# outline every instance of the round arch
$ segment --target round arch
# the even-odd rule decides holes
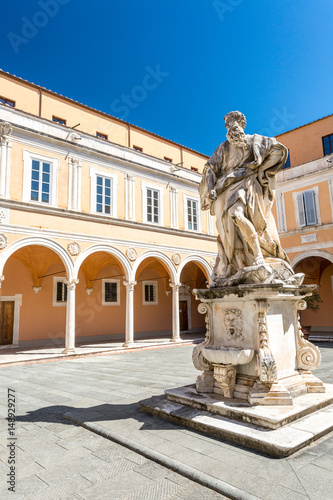
[[[0,256],[0,275],[3,275],[3,271],[6,263],[13,253],[22,248],[29,246],[43,246],[55,252],[59,256],[65,267],[68,280],[72,280],[74,276],[74,267],[73,262],[71,258],[68,253],[63,246],[56,242],[52,240],[46,238],[38,237],[28,237],[19,240],[13,243],[3,250]]]
[[[155,258],[160,261],[165,265],[169,272],[172,283],[177,283],[177,273],[173,263],[169,257],[160,252],[153,251],[149,251],[144,253],[136,260],[132,270],[132,277],[131,281],[135,281],[136,273],[141,263],[148,258]]]
[[[186,265],[187,264],[191,262],[194,263],[199,264],[197,265],[202,266],[206,273],[209,284],[213,283],[212,282],[212,269],[208,262],[203,258],[200,256],[194,255],[186,257],[179,266],[177,273],[177,281],[180,282],[181,273]]]
[[[105,252],[110,254],[116,258],[122,265],[125,273],[125,277],[126,281],[130,281],[132,268],[130,263],[126,256],[122,252],[115,248],[111,246],[105,245],[94,245],[89,247],[83,251],[78,257],[75,262],[74,267],[74,275],[75,279],[77,279],[80,268],[82,264],[86,258],[94,253],[99,252]]]
[[[291,260],[291,265],[294,269],[298,263],[307,258],[312,257],[320,257],[325,259],[333,263],[333,256],[331,253],[321,250],[312,250],[310,251],[306,251],[299,254]]]

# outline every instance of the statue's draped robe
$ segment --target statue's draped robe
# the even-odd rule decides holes
[[[204,169],[203,176],[199,189],[203,209],[210,209],[212,215],[216,215],[217,220],[219,257],[215,270],[216,277],[226,277],[235,273],[245,267],[253,264],[253,256],[249,247],[241,232],[232,220],[229,209],[238,202],[244,206],[244,215],[254,226],[264,258],[270,257],[290,262],[281,247],[276,225],[271,210],[274,199],[275,183],[275,176],[285,163],[287,158],[287,149],[275,139],[256,135],[245,135],[248,149],[233,146],[228,140],[221,144],[207,162]],[[209,187],[207,183],[207,177],[208,170],[211,177],[213,173],[214,187],[217,193],[217,199],[213,201],[209,199]],[[249,164],[254,161],[258,163],[257,167]]]

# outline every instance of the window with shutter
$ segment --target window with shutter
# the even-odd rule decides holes
[[[53,288],[53,306],[59,306],[66,305],[67,301],[67,285],[65,282],[66,278],[64,278],[54,277]]]
[[[119,280],[111,279],[103,279],[102,284],[102,305],[120,305],[120,282]]]
[[[318,222],[316,206],[315,197],[315,192],[312,190],[308,190],[297,194],[297,203],[299,219],[299,223],[300,227],[308,226],[317,224]]]
[[[143,282],[143,304],[150,304],[150,305],[159,303],[158,302],[157,297],[157,282],[155,281],[147,281]]]

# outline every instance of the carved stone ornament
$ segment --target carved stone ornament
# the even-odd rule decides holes
[[[236,368],[231,365],[214,365],[214,377],[223,393],[224,397],[228,398],[232,398],[234,392],[236,377]]]
[[[7,136],[12,134],[13,129],[10,123],[5,122],[0,124],[0,136],[3,137]]]
[[[41,286],[33,286],[33,288],[32,286],[33,290],[35,292],[36,296],[42,288]]]
[[[4,249],[8,244],[8,239],[6,235],[2,233],[1,235],[0,233],[0,249]]]
[[[135,248],[132,247],[127,249],[126,254],[130,261],[135,261],[137,258],[137,252]]]
[[[75,256],[79,255],[81,251],[81,246],[79,243],[75,242],[72,242],[68,244],[67,249],[70,254],[70,255]]]
[[[227,340],[229,341],[244,342],[243,329],[243,321],[242,314],[240,309],[226,309],[224,312],[224,322],[226,330],[227,336]]]
[[[211,344],[210,325],[211,318],[212,312],[210,305],[206,303],[200,303],[198,307],[198,312],[201,314],[205,314],[206,333],[204,342],[200,344],[193,349],[192,356],[192,360],[194,365],[197,370],[209,371],[212,369],[212,365],[203,355],[202,351],[202,347],[204,347]]]
[[[81,136],[78,133],[74,132],[72,133],[70,133],[69,138],[70,141],[76,143],[77,143],[81,140]]]
[[[181,257],[180,254],[176,253],[172,255],[172,259],[173,263],[177,266],[179,265],[181,261]]]
[[[304,338],[300,323],[300,316],[298,315],[297,333],[296,337],[297,345],[297,368],[304,370],[312,370],[316,369],[320,365],[321,359],[321,355],[318,347],[313,344],[305,339]],[[300,300],[297,305],[298,310],[305,310],[307,306],[306,302],[304,300]]]
[[[212,259],[211,257],[210,264],[212,268],[215,268],[216,263],[216,259],[214,256]]]
[[[9,220],[9,208],[5,207],[0,207],[0,224],[8,224]]]

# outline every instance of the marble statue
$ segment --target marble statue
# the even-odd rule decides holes
[[[281,246],[275,221],[272,214],[275,190],[275,176],[282,168],[287,160],[288,150],[274,138],[257,135],[245,135],[246,118],[241,112],[234,111],[227,114],[224,118],[227,131],[227,140],[219,146],[205,165],[199,190],[202,210],[210,210],[211,214],[216,216],[216,223],[218,234],[218,257],[214,270],[216,285],[226,285],[244,283],[287,281],[301,281],[301,276],[295,277],[287,256]]]

